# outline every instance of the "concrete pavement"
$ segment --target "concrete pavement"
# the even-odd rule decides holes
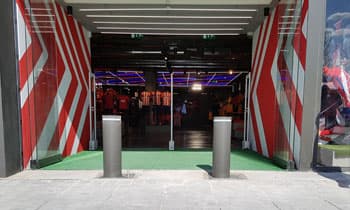
[[[84,210],[93,209],[147,209],[151,210],[162,209],[272,209],[281,209],[285,210],[292,209],[328,209],[350,209],[350,173],[328,173],[320,174],[313,172],[282,172],[260,171],[232,171],[231,179],[214,179],[208,176],[205,171],[182,171],[178,170],[172,171],[143,170],[123,171],[124,175],[129,176],[129,178],[112,179],[102,178],[102,171],[60,171],[28,170],[11,177],[0,180],[0,209],[31,209],[36,210],[51,209],[80,209]]]

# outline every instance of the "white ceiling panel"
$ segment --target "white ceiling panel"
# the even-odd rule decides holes
[[[269,7],[273,4],[273,0],[219,0],[219,1],[205,0],[128,0],[63,0],[61,5],[73,7],[73,15],[87,28],[92,32],[124,34],[133,33],[170,35],[185,34],[206,34],[229,35],[246,34],[255,30],[264,18],[264,8]]]

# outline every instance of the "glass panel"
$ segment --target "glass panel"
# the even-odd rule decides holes
[[[325,166],[336,167],[350,167],[350,79],[350,5],[348,0],[341,0],[333,1],[328,0],[326,10],[326,26],[324,46],[324,60],[323,77],[321,97],[321,108],[319,124],[319,134],[318,163]]]
[[[57,70],[57,61],[56,63],[57,48],[55,40],[55,26],[54,22],[55,18],[54,13],[51,9],[53,2],[41,1],[36,0],[34,1],[30,1],[25,11],[30,15],[32,45],[33,47],[31,69],[33,69],[33,83],[34,104],[31,115],[35,116],[35,130],[36,136],[32,140],[32,144],[35,149],[32,159],[35,161],[36,167],[40,167],[51,161],[49,159],[58,156],[60,157],[59,148],[58,121],[58,98],[56,98],[58,91],[59,72]]]
[[[299,87],[298,80],[298,72],[301,67],[298,61],[300,58],[296,57],[301,49],[300,47],[301,27],[301,11],[302,1],[290,0],[279,4],[277,8],[278,24],[278,53],[276,87],[276,91],[278,102],[277,107],[276,124],[277,126],[275,135],[274,158],[277,161],[283,166],[291,169],[295,167],[294,163],[299,160],[299,150],[297,142],[301,139],[298,136],[299,131],[298,130],[297,122],[300,121],[299,111],[297,91]]]

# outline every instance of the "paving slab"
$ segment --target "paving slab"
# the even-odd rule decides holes
[[[304,172],[248,171],[231,171],[231,177],[226,179],[214,179],[204,171],[192,170],[123,170],[124,178],[103,178],[102,170],[70,171],[27,170],[10,177],[0,179],[0,209],[31,209],[36,210],[51,209],[79,209],[83,210],[96,209],[148,209],[152,210],[159,209],[165,210],[176,209],[209,209],[274,209],[278,210],[301,209],[328,209],[350,209],[350,173],[326,173]]]

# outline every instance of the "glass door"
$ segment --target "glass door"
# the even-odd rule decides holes
[[[57,48],[55,38],[55,14],[52,9],[54,1],[29,1],[26,5],[26,10],[30,17],[30,21],[32,28],[30,29],[33,49],[32,50],[32,62],[30,66],[32,78],[30,78],[33,85],[30,87],[34,98],[31,111],[31,116],[33,116],[33,123],[35,127],[35,135],[32,135],[31,143],[34,150],[31,165],[34,168],[39,168],[60,160],[61,156],[59,149],[58,117],[59,107],[63,104],[60,93],[64,92],[64,87],[59,87],[58,82],[61,78],[63,81],[66,77],[58,72],[57,63]]]
[[[276,127],[274,147],[274,160],[283,167],[289,169],[295,169],[295,163],[299,161],[300,140],[301,126],[300,127],[301,117],[300,113],[302,108],[301,104],[302,98],[298,90],[302,87],[299,81],[299,74],[301,70],[301,66],[298,55],[300,55],[298,51],[301,49],[300,42],[301,32],[301,9],[303,0],[288,0],[280,3],[276,9],[279,22],[277,36],[278,34],[278,39],[277,66],[273,67],[276,76],[275,81],[276,95],[278,103],[276,109]]]

